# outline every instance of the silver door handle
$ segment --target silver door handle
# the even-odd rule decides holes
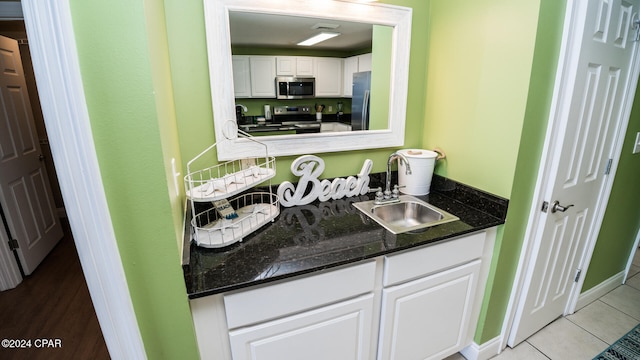
[[[554,201],[551,208],[551,212],[554,213],[558,211],[560,212],[564,212],[571,207],[575,205],[572,204],[565,206],[560,205],[559,201]]]

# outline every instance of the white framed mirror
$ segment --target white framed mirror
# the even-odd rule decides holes
[[[368,24],[389,27],[391,36],[390,47],[380,51],[387,51],[390,65],[388,74],[384,74],[388,81],[388,108],[386,126],[362,131],[350,131],[311,133],[270,136],[261,136],[257,139],[267,145],[270,156],[282,156],[403,146],[404,142],[412,9],[388,5],[329,0],[322,1],[310,0],[204,0],[207,45],[215,134],[218,144],[217,151],[219,160],[226,160],[264,155],[265,149],[246,139],[239,138],[234,130],[237,126],[236,119],[236,99],[234,91],[230,21],[230,14],[237,13],[263,14],[309,18],[319,21],[337,21]],[[384,118],[385,113],[375,115]],[[220,141],[226,138],[230,141]]]

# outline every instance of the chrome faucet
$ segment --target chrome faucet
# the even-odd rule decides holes
[[[399,201],[398,194],[398,185],[395,185],[393,192],[391,189],[391,166],[394,160],[397,160],[399,165],[403,162],[406,166],[405,172],[407,175],[411,174],[411,169],[410,164],[406,156],[398,152],[394,152],[389,156],[387,164],[385,189],[383,193],[378,192],[376,195],[375,203],[378,204],[390,202],[394,202]]]

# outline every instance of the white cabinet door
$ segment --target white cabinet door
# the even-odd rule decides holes
[[[350,131],[352,130],[350,125],[334,122],[322,122],[321,125],[320,131],[323,132],[333,132]]]
[[[342,59],[338,58],[315,58],[315,75],[316,97],[339,97],[342,93]]]
[[[463,265],[429,276],[383,290],[378,359],[441,359],[457,352],[469,344],[473,336],[470,326],[471,316],[481,263],[479,259]]]
[[[343,97],[352,97],[353,78],[353,74],[357,72],[367,71],[371,71],[372,67],[372,53],[367,53],[369,54],[364,54],[347,58],[344,59],[343,72]]]
[[[277,76],[287,76],[310,77],[314,77],[314,62],[312,57],[279,56],[276,59],[276,70]]]
[[[232,57],[233,79],[234,93],[235,98],[247,98],[251,96],[251,82],[249,62],[249,56],[244,56],[236,55]]]
[[[358,56],[358,72],[367,71],[371,71],[372,69],[372,55],[373,54],[369,53],[367,54],[363,54]]]
[[[292,56],[280,56],[276,58],[276,72],[277,76],[296,76],[296,57]]]
[[[238,329],[230,332],[231,351],[234,360],[250,359],[255,360],[294,360],[359,359],[366,360],[370,358],[370,352],[372,333],[373,294],[367,294],[354,299],[253,326]]]
[[[249,60],[250,64],[251,80],[251,97],[272,98],[276,97],[275,85],[276,67],[276,58],[273,56],[250,56]]]
[[[344,60],[343,83],[343,96],[348,97],[352,97],[353,78],[353,74],[358,71],[358,59],[357,55],[352,57],[346,58]]]
[[[311,57],[296,57],[296,76],[305,77],[312,77],[315,75],[314,64],[314,59]]]

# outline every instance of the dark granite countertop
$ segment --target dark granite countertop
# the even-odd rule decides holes
[[[430,194],[418,197],[457,216],[460,220],[435,226],[416,234],[394,234],[388,231],[353,207],[352,203],[372,199],[374,195],[368,195],[281,209],[281,213],[275,220],[245,238],[240,242],[221,249],[209,249],[196,246],[186,237],[183,261],[184,275],[189,298],[196,298],[278,280],[364,260],[418,246],[429,244],[503,224],[506,216],[508,200],[487,193],[441,177],[434,175]],[[371,174],[371,187],[376,187],[383,175]]]

